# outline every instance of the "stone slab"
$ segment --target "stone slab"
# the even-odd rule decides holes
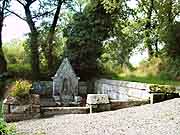
[[[18,105],[20,106],[14,105],[10,105],[10,112],[13,113],[24,113],[28,111],[29,109],[30,111],[30,105]]]
[[[93,104],[95,105],[96,104],[109,104],[110,102],[109,103],[109,98],[107,94],[88,94],[87,98],[87,102],[85,103],[90,104],[94,105]]]
[[[43,107],[41,108],[42,116],[42,117],[46,117],[55,115],[70,114],[85,114],[89,113],[89,107]]]

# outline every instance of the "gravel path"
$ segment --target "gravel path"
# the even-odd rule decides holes
[[[77,114],[63,115],[55,116],[50,118],[44,119],[31,120],[14,123],[17,127],[17,129],[21,135],[61,135],[180,135],[180,99],[175,99],[167,101],[151,105],[146,105],[138,107],[128,108],[114,111],[98,113],[90,114]]]

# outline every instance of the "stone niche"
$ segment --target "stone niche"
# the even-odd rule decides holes
[[[57,71],[54,77],[52,77],[53,81],[53,96],[56,102],[60,102],[62,105],[67,106],[71,103],[75,101],[75,97],[78,96],[78,85],[79,77],[77,77],[68,59],[66,58],[65,58]]]

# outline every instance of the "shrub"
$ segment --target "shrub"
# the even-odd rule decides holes
[[[166,85],[151,85],[150,88],[151,92],[162,93],[175,93],[176,89],[174,86]]]
[[[3,111],[2,106],[2,102],[0,98],[0,135],[2,134],[3,135],[15,135],[16,134],[15,129],[16,128],[12,126],[8,126],[6,122],[4,121],[3,117],[3,113],[2,109]]]
[[[30,92],[32,85],[29,81],[23,80],[19,80],[21,81],[16,81],[15,83],[11,88],[11,96],[19,98],[24,98],[29,97]]]
[[[0,134],[5,135],[15,135],[16,133],[15,132],[15,128],[11,126],[7,126],[7,124],[4,120],[0,118]]]
[[[8,64],[8,71],[10,75],[16,78],[18,78],[31,79],[32,74],[31,69],[31,68],[30,64]]]
[[[30,62],[30,60],[28,51],[26,51],[25,46],[28,46],[25,44],[27,44],[25,40],[24,41],[22,40],[18,40],[20,41],[13,40],[15,41],[7,42],[5,43],[3,47],[3,49],[5,53],[8,64],[26,64]]]

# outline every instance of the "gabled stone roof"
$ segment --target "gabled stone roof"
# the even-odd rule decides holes
[[[77,77],[75,72],[72,67],[68,59],[69,58],[64,58],[63,62],[62,63],[58,69],[55,75],[53,75],[55,76],[51,78],[54,79],[62,75],[67,72],[70,72],[72,76],[73,74],[75,78],[76,77]]]

